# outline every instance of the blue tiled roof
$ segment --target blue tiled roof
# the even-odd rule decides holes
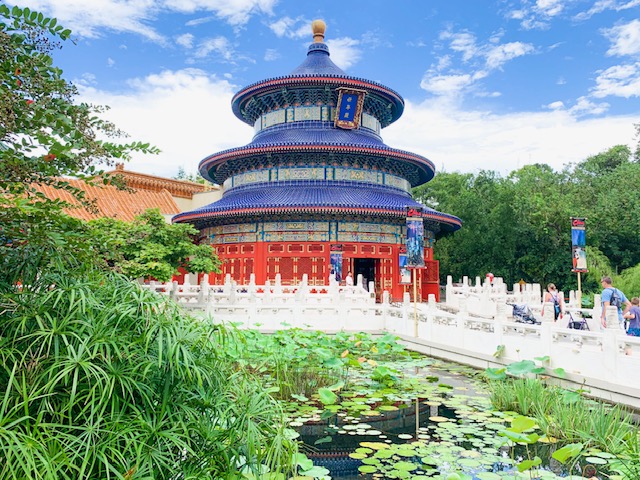
[[[323,43],[312,43],[309,47],[306,59],[302,64],[292,71],[290,75],[294,76],[311,74],[309,75],[322,75],[326,74],[333,75],[345,75],[347,74],[331,61],[327,45]]]
[[[219,201],[192,211],[179,214],[174,217],[173,221],[192,221],[203,220],[210,216],[238,213],[245,214],[275,213],[288,210],[302,211],[323,210],[353,211],[384,214],[396,216],[405,216],[406,207],[420,207],[425,212],[424,216],[441,224],[442,230],[453,231],[459,229],[461,222],[457,217],[435,211],[413,200],[409,194],[396,190],[378,186],[361,184],[349,186],[330,182],[289,182],[258,187],[252,186],[239,187],[228,191]]]
[[[313,82],[314,88],[325,88],[330,85],[333,89],[339,86],[356,88],[376,93],[384,98],[392,105],[391,120],[386,123],[379,118],[383,127],[396,120],[402,115],[404,108],[404,101],[399,93],[379,83],[361,78],[348,75],[342,70],[330,59],[328,46],[323,43],[312,43],[309,48],[305,61],[288,75],[265,79],[254,83],[247,86],[235,94],[232,100],[232,110],[238,118],[252,125],[254,119],[250,121],[245,117],[243,110],[246,104],[254,95],[263,93],[267,91],[277,91],[289,88],[300,88],[303,84],[310,88],[304,81]]]
[[[248,146],[266,146],[276,144],[320,144],[324,143],[329,144],[344,144],[370,146],[374,146],[386,148],[391,148],[384,144],[379,136],[360,129],[356,130],[347,130],[335,128],[314,128],[312,123],[323,123],[322,122],[305,122],[299,126],[305,128],[291,128],[292,126],[287,124],[280,126],[272,127],[257,134]]]

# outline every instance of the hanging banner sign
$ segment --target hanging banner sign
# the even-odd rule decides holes
[[[330,275],[334,280],[338,282],[342,281],[342,244],[331,244],[330,247]]]
[[[585,219],[581,218],[571,217],[571,227],[572,249],[572,272],[587,272],[586,247],[586,240]]]
[[[424,228],[421,208],[410,207],[407,210],[406,226],[407,230],[406,238],[407,260],[407,268],[425,268],[424,249]]]
[[[338,97],[334,125],[335,127],[345,129],[355,129],[359,128],[366,91],[344,88],[338,88]]]
[[[399,280],[399,284],[412,284],[411,275],[411,271],[407,267],[407,260],[406,247],[400,247],[399,254],[399,272],[400,276]]]

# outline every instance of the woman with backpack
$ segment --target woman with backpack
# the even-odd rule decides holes
[[[562,318],[564,311],[562,299],[559,297],[559,293],[556,287],[552,282],[547,285],[547,290],[543,299],[543,307],[541,313],[544,316],[544,306],[548,303],[552,303],[554,310],[554,321],[558,321],[558,318]]]

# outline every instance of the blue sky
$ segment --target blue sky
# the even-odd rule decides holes
[[[327,23],[326,38],[333,61],[351,75],[380,82],[402,94],[406,103],[404,116],[381,133],[387,145],[425,155],[441,171],[477,172],[485,168],[505,174],[530,163],[546,163],[557,169],[619,144],[635,144],[633,123],[640,123],[640,0],[370,0],[366,2],[285,0],[34,0],[27,2],[6,2],[42,11],[73,30],[76,46],[68,42],[55,56],[66,77],[78,85],[82,100],[111,106],[107,116],[136,140],[150,141],[163,151],[159,156],[136,156],[126,168],[171,177],[181,168],[194,173],[200,160],[211,153],[249,143],[253,130],[232,116],[230,105],[231,96],[242,87],[265,78],[286,75],[304,60],[311,37],[310,22],[319,17]]]

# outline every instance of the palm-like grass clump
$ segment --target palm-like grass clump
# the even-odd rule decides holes
[[[236,369],[221,347],[229,333],[214,324],[189,318],[174,305],[120,276],[95,272],[78,277],[52,273],[40,275],[38,286],[2,288],[0,301],[0,478],[27,479],[128,479],[238,478],[239,472],[252,473],[259,479],[287,470],[296,447],[287,437],[277,405],[248,374]]]

